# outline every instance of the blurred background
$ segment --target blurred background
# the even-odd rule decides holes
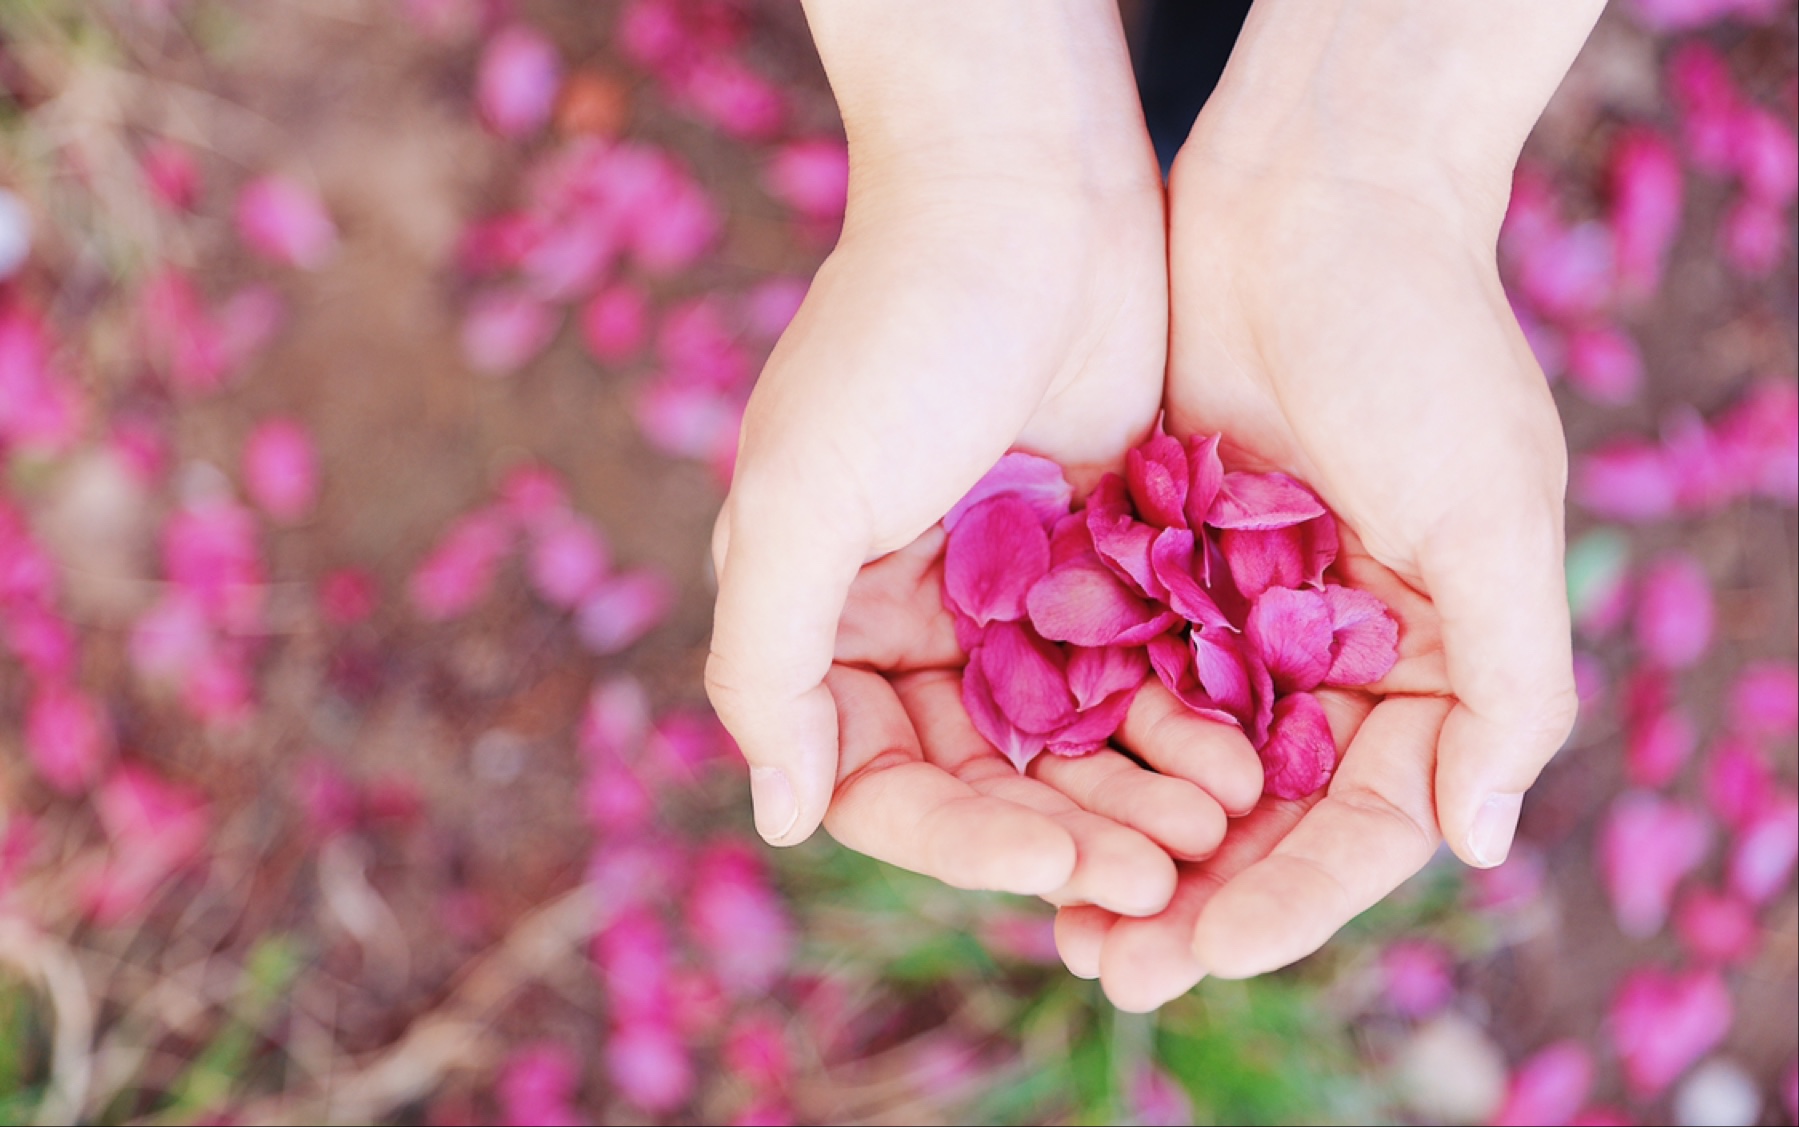
[[[1799,474],[1795,237],[1799,14],[1791,0],[1631,0],[1609,10],[1526,150],[1500,252],[1515,303],[1561,402],[1574,454],[1569,555],[1583,706],[1579,728],[1530,801],[1512,861],[1477,875],[1444,858],[1298,968],[1251,983],[1208,982],[1154,1017],[1122,1016],[1058,965],[1042,904],[954,893],[816,841],[776,854],[750,832],[741,767],[699,689],[711,607],[703,558],[750,384],[836,234],[847,178],[840,129],[797,4],[723,0],[0,0],[0,1123],[1793,1123],[1799,1098],[1796,514]],[[1157,114],[1191,113],[1162,60],[1145,89]],[[1159,59],[1157,18],[1128,6],[1140,59]]]

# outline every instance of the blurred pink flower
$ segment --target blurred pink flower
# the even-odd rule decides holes
[[[1567,337],[1567,374],[1570,384],[1590,401],[1603,405],[1614,406],[1632,402],[1639,396],[1643,382],[1643,360],[1634,341],[1624,333],[1608,326],[1577,329]]]
[[[1741,491],[1762,495],[1791,506],[1799,502],[1799,387],[1790,379],[1769,377],[1757,380],[1737,403],[1730,407],[1717,422],[1717,437]]]
[[[1703,567],[1689,555],[1677,551],[1666,553],[1645,570],[1639,584],[1638,605],[1635,620],[1637,642],[1648,658],[1662,667],[1677,669],[1690,666],[1703,657],[1711,644],[1714,617],[1711,587]]]
[[[627,1100],[653,1115],[669,1115],[693,1097],[698,1080],[687,1048],[675,1030],[657,1022],[639,1019],[626,1022],[611,1032],[604,1049],[604,1057],[612,1084]]]
[[[279,175],[265,175],[244,185],[237,198],[235,218],[238,233],[250,249],[276,263],[310,270],[322,266],[337,250],[338,230],[314,190]]]
[[[643,389],[633,406],[634,416],[646,439],[657,450],[676,457],[703,459],[709,458],[726,443],[734,444],[742,416],[742,404],[736,396],[707,385],[658,379]]]
[[[809,282],[804,278],[776,276],[761,280],[742,297],[741,319],[752,336],[760,340],[773,340],[784,332],[797,312],[809,288]]]
[[[589,650],[602,655],[617,653],[631,646],[659,624],[674,605],[676,592],[672,581],[660,571],[642,568],[608,577],[591,590],[576,609],[576,628],[578,637]]]
[[[726,992],[742,997],[764,994],[782,974],[793,954],[796,936],[785,906],[769,881],[759,855],[743,843],[728,841],[713,844],[700,854],[685,904],[688,929],[708,957],[709,964]]]
[[[96,780],[110,751],[110,728],[100,703],[81,690],[60,682],[40,685],[32,695],[25,719],[24,736],[26,751],[38,773],[53,789],[72,796]]]
[[[1054,935],[1054,916],[1048,913],[1019,910],[999,910],[983,916],[979,929],[980,940],[990,952],[1002,958],[1052,967],[1060,963]]]
[[[95,805],[112,848],[105,866],[84,884],[83,897],[89,914],[103,925],[118,924],[139,914],[168,876],[202,856],[210,822],[205,797],[193,789],[170,783],[142,767],[127,764],[116,771],[100,786]]]
[[[1611,210],[1609,216],[1617,257],[1617,270],[1620,289],[1639,300],[1659,291],[1667,257],[1679,229],[1683,202],[1683,181],[1679,157],[1672,144],[1657,131],[1635,126],[1621,132],[1613,144],[1610,159]]]
[[[581,1074],[579,1060],[571,1050],[556,1042],[537,1042],[514,1050],[503,1065],[495,1088],[504,1122],[522,1127],[570,1127],[587,1122],[573,1103]]]
[[[1710,752],[1705,766],[1704,787],[1708,804],[1727,828],[1740,829],[1768,808],[1773,796],[1774,776],[1772,767],[1758,747],[1740,735],[1728,735],[1718,741]]]
[[[793,1069],[786,1033],[787,1020],[765,1011],[751,1011],[735,1019],[726,1036],[722,1051],[724,1063],[732,1075],[748,1083],[752,1090],[761,1093],[781,1090],[787,1084]]]
[[[269,418],[258,424],[246,440],[243,456],[243,476],[247,493],[254,502],[278,522],[292,523],[308,516],[317,500],[319,488],[317,455],[310,433],[300,421],[289,418]]]
[[[1626,752],[1627,775],[1632,785],[1651,789],[1663,787],[1673,780],[1697,746],[1700,733],[1696,721],[1684,708],[1674,706],[1658,710],[1649,715],[1632,718],[1627,731]]]
[[[1611,900],[1620,930],[1632,938],[1643,938],[1657,933],[1665,923],[1677,884],[1703,861],[1709,846],[1710,832],[1703,815],[1682,802],[1641,791],[1627,791],[1613,801],[1599,830],[1599,863],[1601,876]]]
[[[489,37],[478,67],[475,96],[482,117],[499,135],[514,138],[536,131],[549,119],[561,81],[561,61],[553,44],[538,31],[518,23]]]
[[[430,621],[460,617],[484,598],[492,586],[498,566],[513,545],[510,525],[497,511],[477,510],[458,518],[408,580],[409,597],[420,614]]]
[[[737,59],[726,55],[707,53],[696,57],[676,86],[679,99],[697,117],[737,140],[765,140],[780,128],[786,113],[785,100],[778,86],[750,69]]]
[[[1538,1125],[1568,1123],[1583,1105],[1594,1083],[1594,1064],[1590,1051],[1578,1041],[1566,1040],[1543,1048],[1518,1065],[1510,1079],[1504,1104],[1490,1121],[1490,1127],[1534,1127]]]
[[[159,600],[138,617],[129,638],[128,651],[133,666],[139,676],[151,681],[179,682],[211,654],[213,646],[213,633],[204,608],[196,596],[178,587],[169,587]]]
[[[590,763],[633,755],[641,748],[650,728],[650,708],[647,694],[639,681],[626,673],[595,685],[589,695],[578,731],[578,745]]]
[[[1124,1097],[1129,1113],[1129,1122],[1147,1127],[1185,1127],[1195,1121],[1191,1098],[1180,1082],[1153,1062],[1144,1062],[1132,1071]]]
[[[1535,311],[1553,320],[1587,317],[1604,309],[1612,297],[1615,258],[1611,231],[1598,223],[1585,223],[1542,239],[1521,259],[1518,271],[1519,289]]]
[[[510,469],[498,488],[498,510],[522,528],[533,530],[554,526],[563,520],[569,509],[569,497],[566,483],[561,474],[549,466],[540,463],[526,462]]]
[[[1734,1020],[1730,990],[1715,970],[1696,969],[1677,973],[1646,965],[1628,973],[1613,1000],[1609,1021],[1612,1041],[1623,1064],[1626,1080],[1636,1099],[1654,1099],[1724,1038]]]
[[[362,568],[345,567],[330,571],[320,580],[318,594],[321,611],[327,623],[339,627],[352,626],[365,621],[373,615],[380,603],[380,583],[377,577]]]
[[[204,723],[217,728],[237,727],[250,719],[255,710],[256,685],[244,654],[212,650],[188,673],[182,686],[182,702],[189,711]]]
[[[147,146],[141,158],[141,171],[154,199],[170,211],[183,212],[192,210],[197,204],[201,190],[201,179],[198,167],[187,147],[166,139],[158,139]]]
[[[23,602],[10,607],[0,604],[0,637],[27,672],[40,681],[61,681],[74,674],[78,653],[78,644],[74,632],[62,617],[36,603]]]
[[[1799,857],[1799,796],[1786,792],[1770,799],[1756,815],[1739,829],[1729,857],[1729,884],[1732,890],[1754,904],[1766,903],[1788,885]]]
[[[1760,943],[1761,936],[1753,907],[1731,894],[1695,887],[1681,897],[1674,915],[1675,930],[1683,945],[1699,964],[1731,964],[1746,961],[1754,955]]]
[[[162,547],[164,566],[168,579],[193,597],[216,628],[235,633],[260,632],[266,591],[255,517],[247,508],[224,496],[202,498],[180,508],[163,526]]]
[[[559,314],[550,306],[524,293],[496,291],[477,296],[465,312],[461,334],[462,353],[467,363],[478,374],[493,376],[511,375],[533,359],[548,346],[558,330]]]
[[[641,66],[654,70],[671,61],[687,47],[688,37],[674,0],[631,0],[619,14],[616,32],[622,52],[627,58]]]
[[[592,763],[582,786],[582,809],[592,829],[604,838],[615,840],[640,833],[649,827],[655,808],[655,796],[630,765],[615,758]]]
[[[610,565],[610,553],[601,532],[590,520],[572,513],[566,513],[558,519],[547,520],[534,530],[527,559],[527,574],[535,590],[547,602],[556,607],[571,608],[583,601],[602,581]]]
[[[634,260],[645,270],[656,275],[667,275],[693,265],[708,251],[721,232],[722,220],[713,201],[702,187],[684,174],[671,174],[663,186],[663,194],[643,207],[629,233]]]
[[[1700,39],[1688,40],[1671,54],[1667,66],[1667,84],[1681,122],[1684,139],[1698,168],[1714,176],[1728,174],[1733,164],[1734,118],[1740,100],[1727,63],[1714,47]]]
[[[842,217],[846,206],[849,175],[847,145],[837,138],[814,138],[789,143],[778,150],[764,175],[765,186],[771,195],[804,217],[815,220],[834,220]]]
[[[1661,448],[1634,438],[1618,438],[1587,452],[1576,460],[1571,489],[1572,499],[1596,515],[1605,518],[1642,522],[1662,519],[1675,512],[1679,484]]]
[[[1381,953],[1379,965],[1384,995],[1389,1007],[1402,1016],[1415,1019],[1427,1017],[1439,1011],[1453,999],[1455,992],[1452,954],[1440,943],[1424,939],[1398,940]]]
[[[1740,273],[1750,278],[1765,278],[1781,260],[1788,246],[1791,227],[1780,207],[1752,196],[1746,196],[1738,201],[1725,216],[1719,235],[1725,260]]]
[[[595,936],[591,951],[612,1012],[627,1020],[660,1021],[669,1011],[673,961],[672,940],[660,917],[644,907],[607,905],[618,911],[612,921]],[[656,890],[666,895],[668,888]]]
[[[615,262],[621,247],[620,232],[613,216],[588,209],[563,219],[552,228],[538,232],[538,236],[525,250],[519,262],[519,271],[526,290],[534,297],[547,302],[572,302],[590,292],[602,279]]]
[[[1733,163],[1747,196],[1778,210],[1791,203],[1799,193],[1799,138],[1793,125],[1770,111],[1759,107],[1744,105],[1738,108],[1731,129]]]
[[[596,294],[583,308],[579,321],[582,337],[592,355],[602,363],[623,363],[640,353],[648,335],[649,305],[641,290],[627,283],[619,283]]]
[[[1789,738],[1799,731],[1799,665],[1789,661],[1759,661],[1748,664],[1739,672],[1730,697],[1730,722],[1742,731],[1762,737]]]
[[[667,377],[681,382],[728,388],[747,382],[752,373],[748,357],[737,341],[739,334],[737,327],[731,324],[727,307],[714,297],[706,296],[680,303],[668,309],[661,321],[657,335],[657,353],[667,370]]]

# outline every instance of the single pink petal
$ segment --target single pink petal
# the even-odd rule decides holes
[[[458,519],[411,576],[408,583],[410,600],[422,616],[430,620],[450,619],[468,612],[485,597],[492,585],[500,561],[512,546],[510,524],[491,512],[478,511]]]
[[[1755,744],[1741,736],[1727,736],[1716,744],[1709,754],[1705,767],[1704,786],[1707,801],[1712,810],[1727,827],[1740,829],[1757,818],[1768,808],[1774,794],[1774,771],[1767,758]]]
[[[464,358],[472,369],[481,375],[504,376],[517,371],[546,348],[557,331],[560,316],[552,307],[522,293],[494,292],[477,297],[469,306],[462,325],[461,342]]]
[[[1679,229],[1683,203],[1683,182],[1679,156],[1671,142],[1655,131],[1640,126],[1622,130],[1614,142],[1608,161],[1612,198],[1609,218],[1613,234],[1620,289],[1641,300],[1659,291],[1667,257]]]
[[[698,1081],[688,1047],[674,1028],[647,1019],[638,1019],[618,1028],[607,1039],[603,1056],[614,1088],[629,1102],[657,1117],[673,1113],[692,1097]]]
[[[1699,728],[1690,713],[1677,705],[1645,716],[1633,717],[1627,729],[1626,750],[1626,774],[1633,785],[1652,789],[1663,787],[1673,780],[1697,746],[1699,738]]]
[[[788,1046],[788,1025],[784,1019],[771,1014],[752,1014],[736,1018],[727,1036],[721,1055],[726,1066],[734,1076],[759,1089],[783,1088],[793,1074],[792,1054]],[[1051,961],[1058,961],[1051,940]]]
[[[1029,733],[1050,733],[1068,722],[1074,711],[1074,701],[1067,682],[1066,660],[1060,648],[1042,639],[1020,623],[998,622],[990,624],[978,657],[997,706],[1008,720]]]
[[[733,56],[719,53],[704,53],[695,58],[682,76],[679,85],[680,100],[698,117],[727,135],[740,140],[763,140],[777,132],[786,114],[785,98],[774,83],[749,69]]]
[[[1272,587],[1298,588],[1309,579],[1304,531],[1305,525],[1293,525],[1283,528],[1264,530],[1224,530],[1218,534],[1217,541],[1233,581],[1244,597],[1253,600]]]
[[[1628,974],[1614,998],[1609,1019],[1611,1038],[1624,1067],[1626,1080],[1636,1098],[1649,1101],[1662,1093],[1695,1062],[1715,1047],[1728,1033],[1734,1016],[1730,990],[1715,970],[1697,970],[1675,973],[1654,967],[1641,967]]]
[[[1534,1127],[1538,1125],[1567,1123],[1582,1108],[1593,1086],[1595,1070],[1591,1052],[1580,1041],[1566,1040],[1547,1046],[1522,1062],[1512,1074],[1504,1103],[1490,1122],[1491,1127]]]
[[[707,295],[672,305],[664,314],[657,334],[657,353],[668,371],[683,380],[727,388],[744,384],[750,375],[750,363],[739,342],[741,332],[729,307],[715,296]]]
[[[1096,566],[1105,566],[1094,547],[1092,537],[1084,513],[1070,512],[1062,515],[1052,523],[1050,537],[1050,568],[1054,569],[1078,563],[1087,563]]]
[[[1732,159],[1747,196],[1777,208],[1792,203],[1799,191],[1799,135],[1795,134],[1794,126],[1772,111],[1760,107],[1745,105],[1738,109],[1732,128]]]
[[[1795,866],[1799,859],[1799,799],[1789,792],[1769,801],[1764,809],[1739,831],[1731,850],[1728,870],[1729,888],[1752,903],[1764,904],[1790,885]]]
[[[633,0],[621,10],[615,29],[621,51],[632,62],[654,71],[669,63],[689,48],[689,38],[681,17],[680,8],[671,0]]]
[[[1799,389],[1792,381],[1768,378],[1757,381],[1719,421],[1716,438],[1737,489],[1777,500],[1790,507],[1799,502]]]
[[[518,264],[522,288],[532,296],[546,302],[567,302],[579,299],[592,291],[613,266],[621,249],[621,237],[616,221],[609,215],[583,213],[565,220],[552,230],[545,230],[525,251]]]
[[[1571,493],[1575,501],[1599,517],[1631,521],[1653,521],[1672,515],[1676,507],[1679,483],[1661,448],[1635,439],[1622,439],[1600,447],[1582,457],[1576,465]]]
[[[1541,315],[1556,320],[1583,318],[1602,310],[1611,300],[1614,277],[1614,251],[1611,231],[1597,222],[1588,222],[1550,236],[1531,248],[1519,261],[1517,276],[1519,289],[1532,308]]]
[[[1196,575],[1195,534],[1190,530],[1182,528],[1167,528],[1158,533],[1151,547],[1150,559],[1154,577],[1167,592],[1166,599],[1169,607],[1183,619],[1209,629],[1235,630]]]
[[[1591,402],[1607,406],[1618,406],[1635,401],[1641,392],[1644,378],[1643,360],[1634,340],[1623,332],[1611,327],[1586,327],[1571,333],[1567,340],[1567,374],[1571,385]]]
[[[1789,225],[1781,207],[1753,197],[1745,197],[1737,202],[1726,214],[1720,233],[1720,240],[1726,261],[1741,274],[1752,279],[1766,278],[1781,261],[1788,244]]]
[[[1270,529],[1287,527],[1324,515],[1326,510],[1321,501],[1305,486],[1283,473],[1226,473],[1205,523],[1220,529]]]
[[[97,779],[110,748],[110,726],[99,703],[83,691],[64,685],[53,684],[40,687],[32,696],[24,724],[25,749],[38,774],[55,790],[72,796]]]
[[[1703,657],[1712,642],[1714,612],[1710,583],[1701,564],[1683,552],[1669,552],[1647,569],[1639,585],[1639,603],[1635,621],[1637,643],[1651,660],[1664,667],[1676,669],[1689,667]]]
[[[1065,756],[1085,755],[1103,748],[1122,725],[1141,683],[1112,694],[1093,708],[1077,712],[1069,722],[1048,736],[1046,749],[1049,753]]]
[[[989,497],[967,512],[948,536],[944,564],[944,592],[949,605],[983,625],[997,621],[1014,622],[1026,615],[1026,594],[1046,575],[1049,565],[1049,539],[1037,513],[1028,501],[1016,494],[1008,493]]]
[[[1253,723],[1255,710],[1249,667],[1243,652],[1244,642],[1234,635],[1212,629],[1196,630],[1191,635],[1194,674],[1208,697],[1243,725]]]
[[[1323,707],[1311,693],[1297,692],[1281,697],[1274,705],[1267,743],[1259,751],[1265,774],[1264,792],[1283,799],[1300,799],[1317,792],[1329,782],[1336,766],[1336,748]]]
[[[503,29],[489,37],[478,67],[475,96],[483,120],[498,134],[515,139],[534,132],[548,122],[561,82],[561,62],[554,45],[535,29],[519,24]]]
[[[776,276],[761,280],[743,295],[739,317],[755,339],[771,342],[785,331],[801,306],[809,287],[808,280],[800,277]]]
[[[1115,474],[1107,474],[1088,500],[1086,509],[1087,523],[1095,551],[1115,572],[1134,586],[1138,593],[1150,598],[1164,598],[1166,588],[1155,578],[1151,552],[1159,530],[1137,520],[1134,516],[1123,479]]]
[[[1196,531],[1203,526],[1223,484],[1224,472],[1219,453],[1220,435],[1202,436],[1194,435],[1187,440],[1186,453],[1190,474],[1185,504],[1186,525]]]
[[[338,238],[336,228],[318,197],[312,190],[284,177],[269,175],[252,181],[241,190],[236,203],[235,219],[239,235],[251,250],[279,264],[315,270],[335,253]]]
[[[817,138],[788,143],[777,152],[764,175],[764,183],[771,195],[804,217],[815,220],[835,220],[842,217],[846,206],[849,177],[849,162],[846,143],[834,138]]]
[[[1700,888],[1690,890],[1682,897],[1674,913],[1675,930],[1685,948],[1701,964],[1727,965],[1744,962],[1753,957],[1761,943],[1761,930],[1757,923],[1753,907],[1743,900],[1727,893]]]
[[[1306,692],[1321,684],[1332,666],[1332,609],[1320,591],[1270,588],[1253,603],[1244,629],[1248,642],[1266,666],[1280,692]]]
[[[1748,664],[1739,672],[1730,696],[1731,721],[1743,731],[1760,736],[1789,739],[1799,730],[1799,665],[1789,661],[1759,661]]]
[[[1131,499],[1141,520],[1161,528],[1186,527],[1185,504],[1190,481],[1184,446],[1179,440],[1165,434],[1159,433],[1128,452],[1126,479]]]
[[[708,966],[728,994],[738,998],[766,995],[778,982],[793,959],[798,936],[787,907],[772,884],[759,852],[741,842],[727,840],[709,845],[694,861],[694,874],[683,903],[688,933],[705,956]]]
[[[1678,801],[1641,791],[1627,791],[1613,802],[1600,829],[1598,858],[1601,875],[1611,900],[1620,930],[1632,938],[1646,937],[1662,929],[1678,883],[1702,862],[1709,848],[1710,831],[1701,813]]]
[[[1047,741],[1042,734],[1027,733],[1009,719],[996,701],[983,666],[981,648],[971,651],[969,663],[964,669],[961,695],[963,703],[977,732],[1011,761],[1022,775],[1033,758],[1044,750]]]
[[[1379,964],[1384,994],[1389,1008],[1403,1017],[1416,1019],[1427,1017],[1443,1009],[1455,996],[1454,960],[1450,951],[1441,943],[1426,939],[1403,939],[1393,943],[1381,953]]]
[[[1236,718],[1218,708],[1199,683],[1195,667],[1195,657],[1191,641],[1175,635],[1166,635],[1150,640],[1146,648],[1152,669],[1164,686],[1190,709],[1195,711],[1214,710],[1228,722],[1237,723]]]
[[[722,231],[723,222],[716,204],[702,186],[684,175],[671,181],[665,194],[643,209],[629,229],[632,251],[637,264],[653,275],[668,275],[692,266],[710,249]]]
[[[1090,709],[1116,693],[1138,686],[1149,676],[1150,668],[1146,650],[1137,646],[1106,646],[1102,647],[1075,647],[1069,652],[1066,670],[1069,687],[1078,709]]]
[[[646,440],[657,449],[672,456],[701,459],[710,457],[728,444],[734,444],[742,416],[742,403],[734,394],[703,383],[656,379],[643,388],[633,405],[633,414]]]
[[[1397,662],[1398,625],[1379,598],[1366,592],[1333,584],[1324,586],[1323,595],[1330,613],[1332,626],[1331,663],[1324,680],[1331,685],[1358,685],[1371,683],[1385,676]]]
[[[610,554],[598,528],[585,518],[566,513],[559,519],[546,522],[535,531],[527,561],[527,573],[535,591],[554,607],[571,608],[580,603],[602,580],[610,564]]]
[[[641,290],[627,283],[619,283],[596,294],[583,308],[579,321],[582,338],[592,355],[603,363],[618,364],[630,359],[640,352],[648,336],[649,303]]]
[[[1013,494],[1027,504],[1044,526],[1051,526],[1068,513],[1073,490],[1064,477],[1061,467],[1049,459],[1026,453],[1014,451],[1003,456],[943,518],[943,526],[952,532],[967,513],[982,502],[994,496]]]
[[[586,1121],[574,1103],[580,1072],[578,1060],[572,1051],[557,1043],[540,1042],[515,1051],[504,1063],[496,1087],[496,1094],[505,1122],[538,1124],[544,1127],[573,1127]]]
[[[602,582],[587,595],[576,610],[576,632],[583,644],[594,653],[605,655],[619,652],[634,644],[663,620],[674,605],[676,593],[673,582],[660,571],[644,568],[615,576]]]
[[[659,915],[644,906],[629,900],[615,907],[610,923],[594,937],[590,951],[612,1012],[630,1020],[642,1017],[657,1018],[669,1010],[674,951],[674,944],[668,928]],[[625,873],[612,874],[611,883],[626,884],[635,874],[655,878],[655,873]],[[634,865],[650,866],[650,858],[627,858]]]
[[[310,434],[303,424],[293,419],[275,418],[259,423],[245,442],[243,471],[246,491],[254,502],[278,522],[291,523],[308,515],[316,502],[319,488],[317,456]]]
[[[1245,665],[1250,675],[1254,713],[1243,727],[1253,746],[1261,750],[1269,740],[1275,705],[1279,696],[1271,674],[1265,662],[1253,646],[1245,646]]]

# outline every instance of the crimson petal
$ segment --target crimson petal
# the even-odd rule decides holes
[[[1186,524],[1185,507],[1189,486],[1189,473],[1185,451],[1180,441],[1165,434],[1158,434],[1127,453],[1127,479],[1130,496],[1141,516],[1150,523],[1162,527],[1181,527]]]

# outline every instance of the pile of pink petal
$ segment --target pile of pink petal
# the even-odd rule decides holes
[[[1180,440],[1159,433],[1129,454],[1125,478],[1109,473],[1079,511],[1072,507],[1072,490],[1056,463],[1026,453],[1008,453],[946,517],[945,599],[968,657],[962,696],[976,728],[1022,770],[1041,752],[1075,757],[1106,747],[1151,671],[1190,710],[1242,728],[1263,759],[1266,792],[1285,799],[1311,795],[1329,782],[1337,756],[1318,688],[1370,684],[1386,674],[1397,660],[1397,624],[1376,596],[1325,580],[1339,548],[1335,519],[1313,492],[1283,473],[1224,472],[1217,435]]]

